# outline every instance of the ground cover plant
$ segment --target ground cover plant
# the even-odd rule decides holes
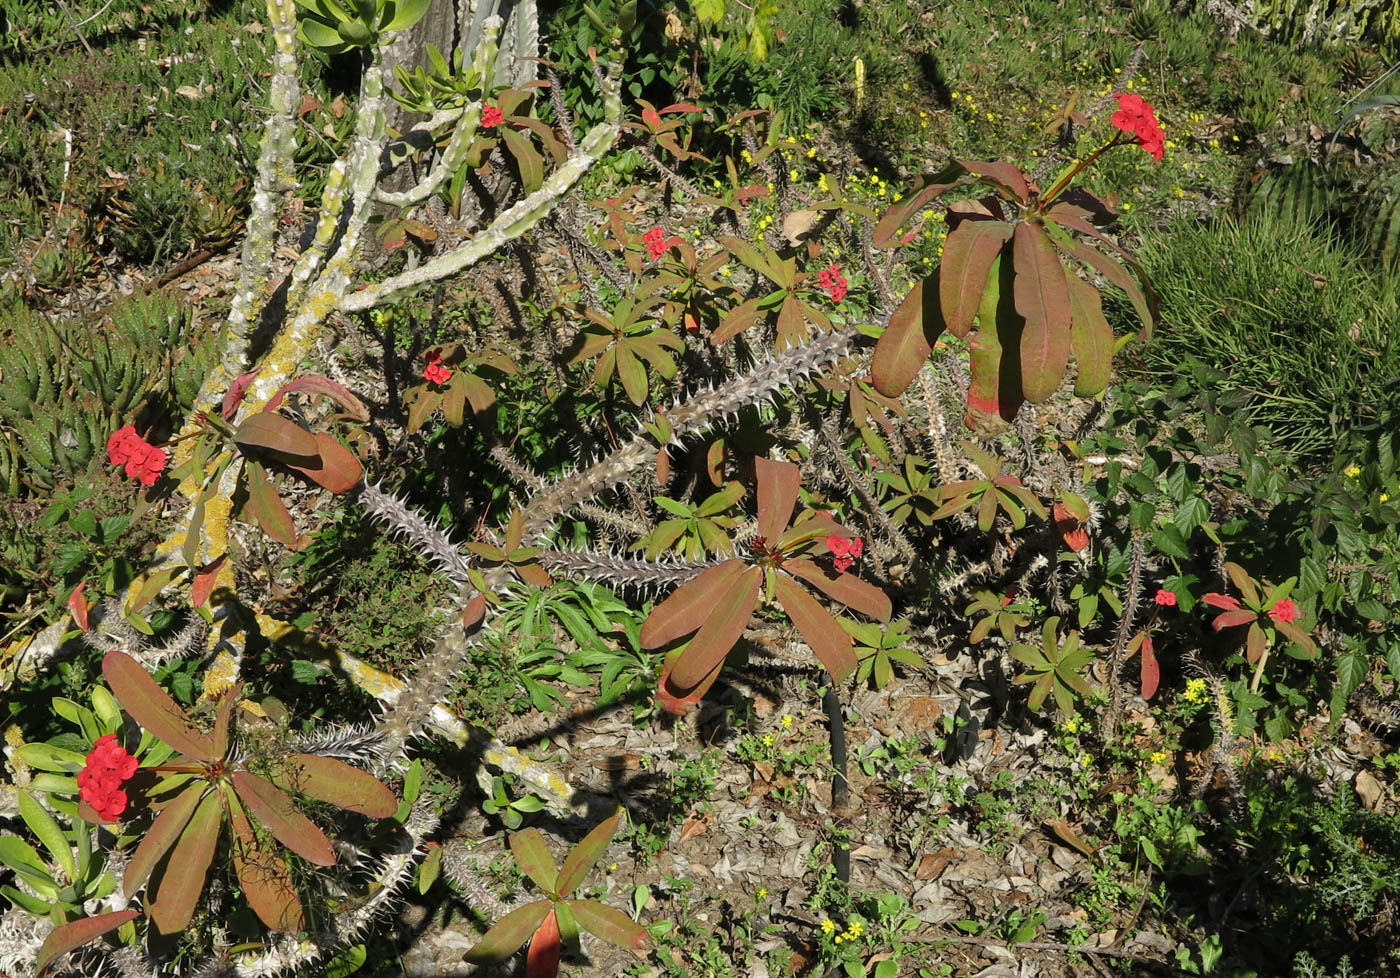
[[[8,973],[389,974],[518,970],[530,975],[1391,974],[1396,967],[1396,516],[1391,235],[1354,223],[1387,203],[1389,19],[1331,11],[1024,3],[1002,11],[919,11],[902,4],[483,5],[413,62],[395,44],[434,8],[422,0],[274,0],[211,10],[16,8],[0,134],[15,256],[5,275],[0,421],[6,633],[0,644],[5,766],[0,786],[0,968]],[[96,43],[118,51],[101,92],[32,91]],[[103,127],[145,110],[144,136]]]

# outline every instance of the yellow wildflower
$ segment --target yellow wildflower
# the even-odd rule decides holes
[[[1149,759],[1151,763],[1155,765],[1164,763],[1167,759],[1168,755],[1164,752],[1160,751],[1154,751],[1151,755]]]
[[[1204,679],[1198,678],[1188,680],[1183,695],[1186,700],[1191,703],[1203,703],[1206,699],[1206,683]]]
[[[762,739],[762,742],[765,747],[769,747],[773,746],[775,742],[775,738],[773,734],[765,734]]]
[[[781,718],[781,724],[783,728],[787,729],[792,727],[795,721],[795,719],[791,714],[785,715]]]
[[[826,919],[821,922],[821,928],[824,934],[829,934],[833,933],[836,927],[835,923],[831,919]]]
[[[757,891],[756,895],[759,900],[763,900],[767,897],[769,890],[765,887],[760,887]]]
[[[1362,470],[1359,466],[1352,464],[1345,469],[1344,473],[1347,477],[1354,478],[1360,475]]]

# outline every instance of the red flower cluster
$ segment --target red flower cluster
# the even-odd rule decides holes
[[[839,303],[844,298],[848,291],[848,282],[843,276],[839,265],[834,263],[819,272],[817,277],[819,285],[829,296],[833,302]]]
[[[863,540],[859,537],[850,540],[834,535],[827,536],[826,545],[834,556],[833,564],[839,572],[846,572],[863,553]]]
[[[167,461],[167,452],[142,440],[132,425],[126,425],[112,434],[107,441],[107,453],[110,464],[125,466],[125,474],[129,477],[136,477],[143,485],[152,485],[157,481]]]
[[[660,257],[675,244],[680,243],[681,239],[677,237],[666,238],[664,231],[660,226],[656,226],[643,235],[642,240],[651,259],[656,259]]]
[[[127,806],[128,798],[120,785],[135,774],[138,766],[137,759],[118,744],[116,734],[107,734],[97,740],[92,751],[86,756],[86,766],[77,776],[81,799],[88,803],[101,818],[115,823]]]
[[[1150,154],[1156,162],[1160,162],[1164,153],[1164,134],[1155,114],[1154,108],[1138,95],[1131,93],[1116,93],[1119,109],[1111,118],[1111,122],[1117,129],[1135,136],[1141,148]]]
[[[441,385],[446,383],[452,375],[452,370],[441,363],[441,350],[433,349],[427,355],[427,362],[423,372],[423,377],[433,384]]]
[[[493,128],[500,125],[504,120],[504,116],[500,109],[494,105],[488,104],[483,107],[481,115],[480,124],[482,128]]]
[[[1177,607],[1178,601],[1176,594],[1165,589],[1159,589],[1155,595],[1155,603],[1160,606],[1169,607]]]
[[[1296,604],[1290,599],[1282,599],[1274,604],[1268,613],[1272,620],[1277,623],[1291,623],[1300,617]]]

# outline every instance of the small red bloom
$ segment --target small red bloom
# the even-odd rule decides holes
[[[126,425],[112,433],[107,442],[107,452],[110,463],[116,465],[124,465],[131,456],[131,443],[141,441],[133,425]]]
[[[834,556],[833,563],[839,572],[846,572],[853,564],[863,554],[863,540],[859,536],[849,540],[835,535],[828,535],[826,542],[828,548]]]
[[[643,235],[642,240],[650,258],[654,260],[659,258],[674,245],[680,243],[681,239],[675,236],[667,238],[661,226],[656,226]]]
[[[1173,607],[1177,606],[1178,602],[1177,596],[1172,592],[1165,589],[1159,589],[1155,595],[1155,601],[1157,605],[1167,607]]]
[[[482,128],[493,128],[500,125],[504,120],[504,116],[500,109],[494,105],[488,104],[483,107],[480,122]]]
[[[829,296],[833,302],[839,303],[844,298],[848,291],[848,282],[843,276],[839,265],[834,263],[819,271],[817,276],[819,285]]]
[[[1164,154],[1164,134],[1155,114],[1154,108],[1138,95],[1131,93],[1117,93],[1115,96],[1119,104],[1119,109],[1110,119],[1114,127],[1135,137],[1140,147],[1151,155],[1155,161],[1160,162]]]
[[[138,436],[134,426],[128,425],[119,429],[108,438],[107,449],[109,463],[116,465],[123,465],[126,476],[136,478],[144,485],[152,485],[157,481],[168,459],[166,451],[148,443]]]
[[[85,768],[76,776],[81,798],[88,803],[101,818],[107,821],[118,821],[128,802],[128,798],[120,785],[136,773],[139,761],[118,743],[115,734],[107,734],[97,740],[86,758]]]
[[[1291,623],[1300,617],[1299,610],[1294,602],[1290,599],[1282,599],[1274,604],[1268,613],[1275,623]]]
[[[452,375],[452,370],[442,364],[440,359],[441,355],[440,351],[435,349],[429,352],[427,356],[427,362],[423,371],[424,378],[434,384],[441,385],[446,383]]]

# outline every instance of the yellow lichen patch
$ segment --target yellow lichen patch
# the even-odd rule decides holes
[[[532,791],[553,808],[569,811],[572,807],[570,800],[574,793],[568,783],[542,763],[521,754],[517,748],[504,746],[493,742],[483,753],[483,760],[488,764],[514,775],[529,785]]]
[[[200,700],[208,700],[217,696],[234,685],[238,680],[239,671],[238,658],[224,648],[217,655],[214,661],[205,674]]]

